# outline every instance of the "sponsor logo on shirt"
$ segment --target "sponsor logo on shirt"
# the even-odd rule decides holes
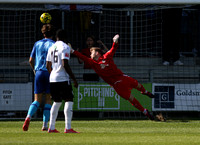
[[[107,61],[103,60],[102,59],[102,64],[100,64],[101,69],[103,69],[107,66],[109,66],[109,64],[103,64]]]

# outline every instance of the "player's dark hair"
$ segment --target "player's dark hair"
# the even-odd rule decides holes
[[[53,25],[49,24],[44,24],[41,29],[42,34],[46,36],[47,38],[51,37],[55,35],[55,27]]]
[[[94,50],[98,52],[102,55],[104,54],[102,50],[98,47],[92,47],[91,49],[90,47],[90,51]]]
[[[62,41],[66,42],[67,36],[67,34],[65,30],[61,29],[57,30],[56,34],[56,38]]]

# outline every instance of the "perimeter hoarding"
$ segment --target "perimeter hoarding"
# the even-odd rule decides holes
[[[152,110],[155,111],[200,111],[200,92],[199,87],[200,89],[200,84],[165,84],[153,83],[152,86],[153,92],[155,95],[156,96],[154,100],[153,98],[152,105]]]
[[[139,110],[132,106],[129,102],[118,95],[113,88],[105,83],[87,83],[83,84],[84,83],[80,84],[79,85],[78,89],[74,88],[73,87],[74,97],[75,95],[74,102],[74,110],[97,111],[137,111]],[[133,88],[132,93],[137,100],[146,108],[150,110],[152,110],[152,102],[150,98],[146,96],[141,94],[140,92],[134,89]],[[145,83],[147,84],[143,84],[143,85],[147,90],[151,91],[152,87],[151,83]],[[63,110],[63,104],[61,108],[60,110]]]
[[[19,111],[28,110],[29,107],[32,102],[32,83],[30,82],[28,83],[4,83],[0,84],[0,111]]]

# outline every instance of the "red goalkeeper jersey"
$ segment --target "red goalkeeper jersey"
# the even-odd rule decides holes
[[[86,49],[82,49],[81,52],[82,54],[90,58],[90,53],[91,55],[90,48],[84,48]],[[85,62],[84,63],[84,69],[91,69],[91,66]]]
[[[96,61],[83,55],[77,51],[74,51],[74,53],[77,57],[81,58],[84,62],[88,63],[91,67],[104,81],[112,86],[116,81],[118,81],[123,74],[121,70],[119,69],[118,69],[113,60],[113,57],[115,53],[117,48],[118,48],[118,43],[113,43],[112,48],[106,53],[97,60],[99,61]]]

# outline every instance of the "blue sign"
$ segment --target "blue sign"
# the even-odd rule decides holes
[[[166,108],[164,109],[171,108],[169,109],[175,108],[175,102],[174,104],[175,94],[175,86],[153,86],[155,87],[154,90],[154,96],[155,94],[154,103],[154,108]]]

